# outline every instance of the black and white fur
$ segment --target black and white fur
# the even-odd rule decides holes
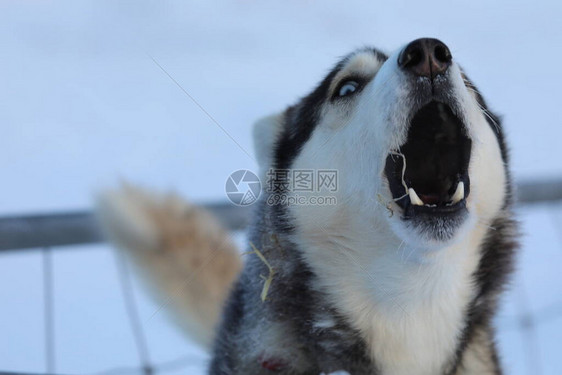
[[[210,375],[268,374],[305,375],[345,371],[352,375],[423,375],[502,374],[495,348],[492,321],[499,295],[511,270],[517,230],[511,210],[512,196],[506,147],[499,119],[488,110],[484,100],[453,59],[443,73],[429,77],[412,75],[398,63],[404,47],[389,56],[373,48],[363,48],[342,59],[313,92],[281,113],[263,119],[255,125],[254,134],[262,181],[269,169],[338,170],[338,191],[300,193],[335,197],[337,205],[270,205],[266,190],[256,205],[249,239],[275,271],[265,301],[260,298],[269,269],[257,255],[247,255],[241,274],[239,258],[225,231],[204,212],[174,197],[158,197],[129,188],[100,199],[101,219],[115,242],[132,254],[135,261],[157,287],[157,296],[167,295],[185,329],[204,344],[214,341]],[[460,197],[437,207],[426,202],[435,201],[428,192],[433,169],[459,168],[458,175],[439,177],[435,185],[447,188],[446,198],[462,180],[466,189]],[[409,147],[414,150],[402,153],[407,165],[393,157]],[[222,314],[220,300],[231,290]],[[434,159],[425,161],[425,146]],[[408,195],[410,186],[422,197]],[[441,156],[434,147],[448,148]],[[419,199],[423,205],[412,204]]]
[[[333,194],[339,203],[334,206],[295,205],[291,206],[268,206],[264,195],[256,211],[250,238],[276,271],[266,302],[261,302],[262,278],[269,271],[258,257],[249,258],[233,289],[216,340],[210,374],[269,374],[268,361],[281,364],[278,371],[284,374],[316,374],[344,370],[352,374],[410,375],[415,374],[500,374],[491,320],[497,304],[497,297],[511,268],[515,231],[510,205],[512,200],[504,137],[497,117],[491,114],[482,98],[455,62],[450,66],[437,89],[426,79],[412,78],[397,65],[399,51],[388,57],[376,49],[365,48],[350,54],[335,67],[312,93],[279,115],[267,118],[256,125],[256,145],[263,169],[337,169],[339,173],[339,190]],[[469,170],[472,191],[466,202],[466,214],[447,236],[433,236],[404,218],[389,189],[384,170],[387,155],[405,143],[410,119],[416,110],[435,97],[448,102],[461,120],[472,142]],[[361,80],[361,91],[344,100],[333,100],[339,84],[350,77]]]

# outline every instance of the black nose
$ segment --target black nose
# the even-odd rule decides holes
[[[428,38],[421,38],[409,43],[400,54],[398,58],[398,65],[403,69],[411,72],[417,76],[427,77],[433,79],[438,75],[444,73],[451,64],[452,56],[448,47],[442,42],[436,39]]]

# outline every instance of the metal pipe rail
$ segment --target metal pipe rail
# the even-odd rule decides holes
[[[102,243],[104,239],[94,213],[85,210],[81,211],[8,217],[0,218],[0,251],[84,244]],[[239,207],[226,203],[214,203],[202,205],[214,214],[222,224],[231,230],[241,230],[248,225],[251,209],[250,207]]]
[[[87,211],[61,213],[7,217],[0,218],[0,251],[14,250],[32,248],[98,243],[104,241],[94,213]],[[517,184],[517,200],[519,204],[527,205],[562,200],[562,179],[538,181],[527,181]],[[203,204],[205,208],[209,210],[230,230],[241,230],[248,225],[252,207],[239,207],[226,203]]]

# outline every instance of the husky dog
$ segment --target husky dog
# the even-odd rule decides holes
[[[113,239],[128,251],[166,297],[189,332],[214,351],[209,374],[315,374],[345,371],[353,375],[502,374],[495,347],[492,320],[500,293],[511,270],[517,230],[511,211],[512,193],[506,145],[499,120],[488,109],[482,97],[453,58],[448,47],[438,39],[417,39],[389,56],[373,48],[360,49],[343,58],[313,92],[283,112],[257,122],[254,133],[262,180],[270,170],[337,170],[337,190],[298,192],[306,197],[330,196],[337,204],[284,204],[270,199],[279,189],[264,191],[255,208],[248,249],[253,252],[241,266],[240,256],[224,230],[205,212],[174,197],[159,197],[131,188],[105,195],[100,201],[101,218]],[[289,199],[298,193],[287,191]]]

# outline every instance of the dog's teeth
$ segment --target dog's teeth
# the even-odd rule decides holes
[[[462,199],[464,198],[464,184],[461,180],[461,182],[459,182],[455,192],[452,197],[452,203],[454,204],[458,202]]]
[[[409,188],[408,191],[408,195],[409,193],[410,200],[413,205],[417,205],[420,206],[424,205],[423,201],[419,198],[417,194],[413,188]]]

